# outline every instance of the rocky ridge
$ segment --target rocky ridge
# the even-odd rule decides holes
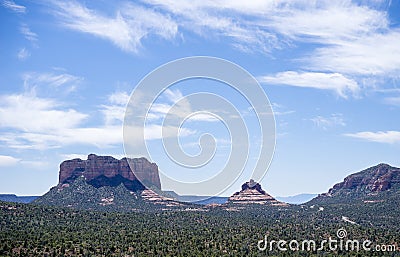
[[[348,176],[341,182],[334,185],[328,192],[321,195],[330,197],[340,195],[352,193],[365,194],[376,194],[396,188],[400,188],[400,168],[393,167],[387,164],[380,164],[378,165]]]

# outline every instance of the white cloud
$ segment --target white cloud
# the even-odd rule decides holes
[[[182,98],[183,98],[183,95],[180,90],[176,89],[177,90],[166,89],[163,93],[163,94],[168,101],[172,103],[176,103],[177,102]]]
[[[37,90],[41,91],[42,88],[45,88],[45,92],[50,87],[52,91],[62,92],[66,94],[76,91],[79,84],[81,84],[84,78],[73,75],[66,73],[45,73],[29,72],[24,74],[23,75],[24,85],[26,89],[30,89],[35,91]]]
[[[191,113],[191,107],[189,102],[184,97],[180,90],[176,90],[166,89],[159,97],[160,101],[153,103],[146,117],[148,121],[153,121],[163,119],[167,114],[171,112],[171,108],[176,104],[173,115],[174,115],[178,118],[184,119],[187,115]]]
[[[271,106],[274,116],[288,115],[296,112],[293,110],[287,110],[287,107],[277,103],[272,103]],[[250,111],[252,111],[254,109],[250,107],[249,110]]]
[[[269,53],[271,49],[278,46],[278,41],[276,35],[265,29],[258,22],[258,18],[265,17],[265,12],[259,10],[270,10],[273,4],[259,1],[254,1],[243,3],[236,1],[173,1],[149,0],[145,2],[171,13],[171,15],[183,29],[194,32],[206,38],[221,37],[225,37],[233,40],[231,45],[240,50],[247,52],[258,52]],[[242,19],[238,18],[238,11],[240,15],[248,15],[253,16],[252,19]]]
[[[308,72],[304,72],[289,71],[278,73],[272,76],[262,76],[257,79],[262,83],[272,84],[279,85],[286,85],[298,87],[304,87],[321,89],[334,91],[341,97],[347,98],[348,93],[355,94],[359,91],[360,88],[357,82],[342,75],[338,73],[330,73]]]
[[[387,28],[388,21],[385,13],[373,9],[367,6],[356,4],[351,1],[333,1],[325,0],[316,2],[314,1],[290,1],[286,3],[278,4],[276,9],[273,11],[271,16],[265,20],[273,30],[291,39],[308,42],[328,44],[334,44],[356,39],[361,35],[368,34],[382,28]]]
[[[184,137],[195,134],[197,132],[196,131],[184,128],[179,128],[172,126],[165,126],[154,124],[149,125],[145,126],[144,135],[145,139],[148,140],[160,139],[170,137],[177,137],[179,136]]]
[[[259,51],[268,53],[272,48],[279,48],[284,44],[292,45],[292,41],[298,41],[327,44],[343,43],[345,41],[356,39],[363,35],[380,30],[387,27],[389,23],[385,12],[374,9],[376,7],[353,3],[351,0],[335,1],[324,0],[320,1],[254,1],[248,2],[219,0],[221,1],[201,1],[147,0],[145,2],[171,13],[182,27],[206,37],[212,35],[228,37],[236,41],[232,44],[242,50],[255,52]]]
[[[143,0],[144,2],[171,14],[172,18],[180,25],[179,29],[194,32],[208,39],[224,39],[235,47],[246,52],[260,52],[270,54],[273,49],[289,48],[307,44],[308,51],[292,58],[306,70],[311,72],[301,72],[294,69],[297,74],[292,74],[283,72],[278,75],[295,76],[301,83],[290,82],[290,85],[301,86],[334,90],[343,97],[358,90],[360,84],[366,76],[383,76],[398,77],[400,69],[400,49],[397,44],[400,40],[400,33],[399,29],[394,29],[387,10],[387,2],[368,1],[356,2],[350,0],[332,1],[328,0],[314,1],[301,0],[297,1],[253,1],[249,2],[220,0],[216,1],[207,1]],[[312,79],[311,83],[306,84],[301,82]],[[310,75],[312,78],[304,78]]]
[[[398,77],[400,70],[400,50],[399,46],[400,38],[400,30],[393,30],[382,33],[372,33],[350,41],[341,42],[333,45],[329,45],[316,49],[312,55],[307,57],[305,61],[310,63],[313,68],[328,71],[338,71],[346,74],[367,75],[372,75]]]
[[[30,52],[25,48],[21,48],[18,53],[17,56],[19,60],[24,60],[28,58],[29,56],[30,58]]]
[[[105,123],[97,126],[85,126],[84,122],[88,120],[89,116],[72,109],[66,109],[65,104],[58,103],[55,99],[40,98],[33,94],[27,94],[5,95],[0,96],[0,129],[1,134],[0,141],[9,148],[18,149],[37,149],[44,150],[54,148],[59,148],[71,145],[91,145],[100,148],[110,148],[123,143],[123,129],[122,122],[125,111],[125,107],[124,103],[128,98],[126,93],[119,92],[110,95],[108,101],[117,104],[111,105],[102,105],[100,110],[103,114],[105,118]],[[145,129],[145,139],[159,139],[163,136],[162,131],[165,131],[164,137],[177,136],[173,133],[177,131],[177,127],[163,126],[155,124],[149,124]],[[180,136],[185,136],[195,133],[192,131],[184,128]],[[137,130],[143,130],[143,127],[138,127]]]
[[[343,118],[343,115],[341,114],[333,114],[329,117],[318,116],[316,117],[311,119],[312,123],[313,121],[315,125],[326,130],[327,129],[330,127],[337,126],[346,126],[346,124]]]
[[[378,132],[362,132],[345,134],[345,136],[356,138],[368,141],[382,143],[390,143],[388,144],[400,143],[400,131],[380,131]]]
[[[179,89],[174,90],[168,89],[161,94],[159,98],[165,101],[153,103],[147,115],[147,121],[151,122],[163,119],[168,115],[172,115],[176,118],[181,120],[188,119],[185,121],[195,121],[214,122],[219,120],[210,114],[202,112],[196,112],[192,110],[192,107],[188,99],[184,97],[182,93]]]
[[[16,158],[15,158],[11,156],[1,155],[0,156],[0,167],[8,166],[12,166],[16,164],[21,160]]]
[[[63,2],[55,2],[57,17],[65,27],[107,39],[126,51],[137,52],[144,38],[150,35],[155,35],[169,40],[175,38],[177,34],[188,31],[193,32],[207,39],[213,39],[228,42],[234,47],[246,52],[259,52],[270,54],[271,50],[289,46],[293,47],[305,43],[310,47],[308,53],[294,57],[302,61],[306,70],[335,74],[352,75],[384,75],[397,76],[400,65],[400,51],[398,47],[400,32],[392,27],[385,4],[368,1],[357,3],[350,0],[332,1],[328,0],[314,1],[299,0],[265,1],[259,0],[248,2],[221,0],[216,1],[152,0],[142,0],[141,3],[119,5],[114,16],[107,16],[73,1]]]
[[[32,72],[28,73],[25,73],[23,77],[24,78],[24,82],[25,84],[36,85],[42,83],[44,83],[53,87],[59,87],[63,85],[72,83],[75,84],[79,83],[84,80],[83,79],[82,77],[78,77],[70,74],[64,73],[60,74],[50,73],[41,73]]]
[[[52,99],[40,98],[31,94],[16,94],[14,95],[4,95],[0,96],[0,126],[4,128],[12,128],[27,132],[40,132],[57,131],[68,128],[72,128],[83,122],[87,117],[87,115],[78,112],[72,109],[61,109],[59,104]]]
[[[43,171],[43,169],[51,167],[53,168],[53,167],[50,162],[44,161],[39,161],[33,160],[35,161],[29,160],[22,160],[21,159],[20,164],[25,166],[30,169],[36,169],[42,171]]]
[[[215,1],[208,0],[200,1],[168,0],[143,0],[139,3],[120,5],[115,11],[115,16],[107,16],[73,1],[63,2],[55,2],[57,17],[64,26],[109,40],[125,51],[137,52],[144,38],[150,35],[155,35],[169,40],[175,38],[177,34],[181,34],[183,39],[186,31],[193,32],[207,39],[228,42],[234,47],[244,52],[261,52],[269,55],[272,50],[284,47],[293,47],[306,43],[310,50],[303,55],[294,57],[298,61],[302,61],[303,69],[317,73],[338,74],[346,78],[358,76],[381,75],[398,76],[400,64],[400,50],[397,45],[400,40],[400,32],[392,27],[386,4],[372,1],[364,1],[357,3],[350,0],[332,1],[328,0],[314,1],[298,0],[266,1],[258,0],[249,2],[221,0]]]
[[[120,124],[123,122],[125,114],[125,110],[126,110],[125,106],[113,105],[102,105],[102,109],[101,112],[102,112],[104,116],[105,122],[108,125],[116,124]]]
[[[122,143],[122,125],[115,126],[109,125],[101,125],[97,127],[84,127],[83,122],[87,120],[88,115],[77,111],[73,109],[68,109],[64,106],[53,99],[40,98],[34,95],[26,94],[18,95],[6,95],[0,96],[0,127],[3,131],[0,140],[6,144],[8,148],[23,149],[43,149],[56,148],[73,144],[78,144],[93,145],[97,147],[110,147],[116,144]]]
[[[115,92],[110,95],[109,95],[108,99],[111,104],[123,105],[124,107],[128,102],[130,97],[128,93],[126,92],[119,91]]]
[[[131,4],[127,4],[117,11],[115,17],[109,17],[88,8],[75,1],[55,1],[54,3],[58,9],[54,11],[56,15],[61,21],[62,25],[71,29],[90,34],[109,40],[122,49],[129,52],[137,52],[141,45],[141,41],[150,35],[155,35],[167,39],[172,39],[177,34],[177,24],[166,16],[151,9]]]
[[[4,142],[9,148],[20,149],[26,149],[43,150],[64,147],[70,145],[91,145],[100,148],[109,148],[122,143],[122,126],[100,126],[98,127],[88,127],[68,128],[60,129],[56,131],[28,132],[11,132],[3,133],[0,141]]]
[[[119,91],[113,93],[108,96],[108,100],[109,104],[105,105],[101,105],[101,111],[103,114],[105,120],[105,124],[108,125],[114,125],[119,124],[120,126],[123,122],[125,114],[127,104],[130,96],[125,92]]]
[[[30,29],[27,24],[22,24],[20,28],[20,31],[28,41],[33,42],[39,41],[38,40],[38,35],[30,30]]]
[[[86,154],[63,154],[60,156],[64,159],[68,160],[77,159],[86,160],[88,155]]]
[[[2,3],[2,4],[4,7],[17,13],[25,13],[26,11],[26,7],[21,5],[16,4],[14,1],[10,0],[3,0]]]
[[[398,97],[388,97],[384,99],[384,102],[387,104],[398,106],[400,106],[400,96]]]

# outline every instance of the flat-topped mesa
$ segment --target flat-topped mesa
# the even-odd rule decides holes
[[[146,189],[141,182],[136,178],[135,174],[147,185],[152,185],[157,188],[161,188],[158,172],[158,166],[154,163],[149,162],[146,158],[137,158],[131,159],[123,158],[120,160],[110,156],[98,156],[94,154],[89,154],[87,160],[75,159],[62,162],[60,166],[59,179],[59,186],[72,183],[78,176],[83,176],[88,184],[90,184],[96,187],[109,186],[116,186],[122,183],[124,184],[126,188],[132,191],[143,190]]]
[[[242,190],[239,192],[234,193],[228,200],[229,203],[250,204],[262,204],[274,206],[286,206],[287,204],[276,200],[262,189],[260,184],[251,179],[250,181],[243,184],[242,186]]]

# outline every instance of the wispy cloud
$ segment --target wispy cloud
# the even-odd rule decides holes
[[[43,149],[56,148],[73,144],[92,145],[98,147],[110,147],[116,144],[122,143],[122,126],[103,125],[95,126],[84,126],[84,122],[88,119],[88,115],[75,110],[66,108],[66,106],[53,99],[40,98],[35,95],[23,94],[17,95],[4,95],[0,96],[0,127],[2,134],[0,139],[8,148],[23,149]]]
[[[286,106],[284,106],[281,104],[276,103],[272,103],[271,108],[272,106],[273,112],[273,114],[276,116],[286,115],[295,113],[295,111],[293,110],[288,110]]]
[[[382,76],[397,77],[400,70],[400,49],[397,42],[400,42],[400,30],[387,31],[383,33],[371,33],[350,41],[344,41],[333,45],[329,45],[316,49],[312,55],[303,60],[309,62],[313,68],[328,71],[338,71],[346,74],[367,75],[375,75]]]
[[[62,154],[61,157],[62,155],[63,159],[69,160],[74,159],[79,159],[86,160],[87,158],[87,154]]]
[[[22,24],[20,27],[20,31],[25,38],[29,41],[33,43],[36,43],[38,40],[38,35],[30,30],[29,26],[26,24]]]
[[[16,164],[21,160],[14,157],[5,155],[0,155],[0,167],[8,166],[12,166]]]
[[[206,112],[197,112],[193,110],[190,101],[184,96],[180,90],[175,90],[167,89],[160,95],[160,99],[162,99],[162,101],[154,103],[148,113],[147,118],[151,122],[163,119],[167,114],[172,115],[181,120],[188,119],[185,121],[193,121],[214,122],[219,120],[216,117]],[[173,106],[175,108],[172,110]]]
[[[141,41],[150,35],[155,35],[167,39],[175,37],[177,30],[177,24],[171,20],[168,16],[164,15],[149,8],[145,8],[134,4],[126,4],[120,9],[116,11],[116,15],[112,17],[100,13],[74,1],[54,1],[55,7],[54,13],[60,21],[62,25],[68,28],[85,33],[88,33],[93,35],[110,41],[122,49],[129,52],[137,52],[141,45]]]
[[[105,124],[108,125],[121,125],[124,119],[125,114],[126,106],[129,100],[129,96],[126,92],[118,91],[113,93],[108,96],[108,100],[109,104],[101,105],[101,111],[103,114],[105,120]]]
[[[379,3],[367,1],[361,3],[349,0],[335,1],[324,0],[320,1],[253,1],[249,2],[231,1],[197,1],[193,2],[166,0],[142,0],[147,4],[171,14],[172,19],[179,24],[180,32],[190,31],[208,39],[223,39],[238,49],[248,52],[261,52],[269,55],[276,49],[295,47],[306,44],[309,50],[293,58],[298,68],[272,75],[265,76],[266,81],[281,82],[280,84],[331,90],[344,97],[358,92],[365,77],[374,76],[398,77],[400,69],[400,50],[398,46],[400,39],[399,29],[393,28],[386,7],[385,1]]]
[[[21,5],[16,4],[14,1],[10,0],[3,0],[2,3],[3,6],[8,9],[17,13],[25,13],[26,11],[26,7]]]
[[[69,154],[61,154],[60,156],[65,160],[69,160],[78,158],[82,160],[87,160],[88,154],[82,154],[73,153]],[[117,159],[121,159],[127,156],[124,154],[113,154],[107,153],[107,155],[109,155]],[[99,152],[98,154],[100,154]]]
[[[26,89],[38,89],[38,87],[50,87],[54,90],[61,90],[66,93],[72,92],[76,90],[78,85],[84,80],[84,78],[66,73],[55,73],[51,72],[45,73],[32,72],[28,72],[23,75],[24,85]]]
[[[58,131],[63,129],[72,128],[83,122],[87,117],[87,115],[78,112],[72,109],[67,109],[52,99],[40,98],[35,95],[27,93],[25,94],[4,95],[0,96],[0,123],[2,128],[12,128],[31,133],[36,132],[42,133],[40,132]]]
[[[286,71],[288,72],[281,72],[271,76],[262,76],[257,79],[262,83],[280,85],[285,85],[299,87],[304,87],[320,89],[333,91],[343,98],[347,98],[349,93],[354,95],[358,92],[360,88],[357,82],[351,79],[347,78],[341,74],[335,73],[306,72]]]
[[[327,117],[321,116],[317,116],[311,119],[311,120],[316,126],[326,130],[330,127],[339,126],[346,126],[346,124],[345,122],[342,114],[332,114],[331,116]]]
[[[30,52],[25,48],[21,48],[18,53],[17,56],[19,60],[24,60],[26,59],[30,56]]]
[[[15,132],[3,133],[1,140],[7,147],[16,149],[37,150],[45,150],[64,147],[72,145],[78,145],[93,146],[99,148],[111,148],[122,143],[122,126],[100,126],[98,127],[87,127],[65,128],[54,131],[46,131],[30,133],[31,132]]]
[[[388,97],[384,99],[384,101],[387,105],[388,104],[396,106],[400,106],[400,96],[396,97]]]
[[[122,144],[123,140],[123,120],[125,113],[125,105],[129,98],[127,94],[123,92],[117,92],[110,94],[105,105],[101,105],[99,111],[104,116],[104,123],[96,124],[88,124],[90,116],[89,115],[68,107],[67,103],[64,103],[54,98],[42,98],[37,96],[34,91],[31,91],[20,94],[6,95],[0,95],[0,131],[1,135],[0,140],[5,147],[16,149],[38,149],[42,150],[65,147],[71,145],[77,145],[94,146],[98,148],[112,148]],[[179,131],[181,136],[186,136],[194,134],[196,132],[189,129],[180,129],[176,127],[168,126],[164,126],[157,124],[149,124],[144,127],[142,126],[133,129],[144,130],[145,140],[159,139],[166,137],[177,136],[175,132]],[[54,80],[42,79],[49,82]]]
[[[270,16],[264,20],[267,26],[271,28],[275,31],[293,40],[306,42],[328,44],[339,44],[345,41],[357,39],[358,36],[371,33],[388,26],[388,21],[385,13],[375,9],[371,6],[357,4],[349,0],[337,1],[322,0],[317,2],[313,1],[283,1],[275,7]]]
[[[344,135],[346,136],[356,138],[368,141],[382,143],[394,144],[395,143],[400,143],[400,131],[387,131],[371,132],[365,131],[367,132],[349,133]]]
[[[71,29],[90,34],[109,40],[125,51],[137,53],[145,38],[152,35],[170,40],[181,34],[184,39],[186,32],[195,33],[207,39],[227,42],[237,49],[247,52],[261,52],[269,55],[273,50],[285,47],[295,47],[301,44],[307,44],[309,51],[295,58],[305,72],[295,71],[297,75],[283,72],[279,75],[296,75],[301,79],[313,73],[314,78],[328,80],[335,83],[335,90],[342,96],[346,95],[344,91],[356,88],[356,76],[368,76],[372,75],[387,76],[397,76],[400,65],[400,51],[398,47],[400,36],[398,29],[393,29],[384,3],[378,4],[368,1],[357,3],[350,0],[334,1],[325,0],[319,1],[256,1],[246,2],[221,0],[217,1],[193,1],[189,2],[181,0],[143,0],[137,3],[120,4],[116,7],[114,16],[107,15],[74,1],[60,2],[53,2],[55,7],[53,11],[62,25]],[[314,87],[328,89],[320,85],[310,84]],[[306,86],[303,84],[291,83],[291,85]],[[343,86],[336,85],[343,82]]]
[[[266,16],[266,11],[271,11],[274,4],[266,3],[263,1],[254,1],[243,4],[238,1],[196,1],[192,2],[180,1],[175,1],[147,0],[145,2],[169,12],[183,30],[194,32],[205,38],[219,38],[221,37],[230,39],[231,45],[240,50],[247,52],[255,52],[270,53],[273,48],[279,47],[277,35],[267,29],[264,25],[259,23],[259,19]],[[239,15],[248,15],[251,19],[241,19]]]

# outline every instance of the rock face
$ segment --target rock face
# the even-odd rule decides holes
[[[354,174],[350,175],[345,178],[343,182],[334,185],[327,193],[321,195],[323,196],[332,196],[351,193],[355,193],[372,194],[381,192],[400,187],[400,169],[398,168],[392,167],[386,164],[380,164],[375,166]]]
[[[141,182],[137,178],[135,174],[147,185],[152,185],[159,189],[161,188],[157,165],[155,163],[151,163],[145,158],[130,159],[124,158],[120,160],[114,158],[110,156],[98,156],[94,154],[89,154],[87,160],[76,159],[64,161],[60,166],[59,178],[59,182],[58,186],[61,187],[66,184],[69,184],[76,180],[78,177],[83,176],[88,184],[96,187],[109,186],[116,186],[122,183],[125,187],[131,191],[144,190],[145,188]],[[131,169],[129,164],[131,164],[133,171]]]
[[[262,189],[260,184],[251,179],[250,181],[243,184],[242,186],[242,190],[239,192],[234,193],[228,200],[229,203],[248,204],[262,204],[276,206],[286,206],[287,204],[278,201],[271,196]]]

